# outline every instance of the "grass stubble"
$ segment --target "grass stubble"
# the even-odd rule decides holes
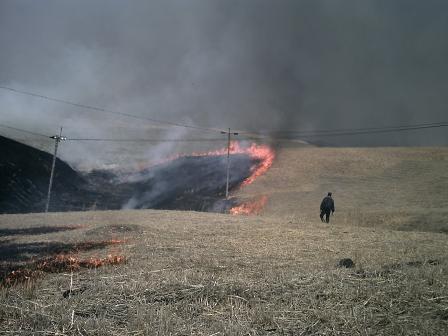
[[[241,217],[187,212],[149,211],[124,211],[40,215],[4,216],[11,226],[18,222],[25,226],[39,225],[44,219],[48,225],[61,225],[61,220],[82,222],[85,227],[69,234],[73,241],[111,238],[107,227],[131,227],[113,238],[125,239],[126,243],[114,248],[127,257],[127,264],[69,272],[47,274],[32,281],[0,290],[0,334],[45,335],[232,335],[444,335],[448,329],[447,242],[446,234],[379,230],[354,226],[312,223],[306,218]],[[349,269],[337,267],[338,260],[345,257],[351,257],[357,265]],[[111,246],[103,250],[89,251],[90,254],[108,254]],[[64,233],[55,233],[51,239],[64,238]],[[66,297],[62,296],[69,288],[73,294]]]

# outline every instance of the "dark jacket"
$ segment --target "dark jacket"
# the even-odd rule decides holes
[[[322,200],[320,207],[320,210],[326,212],[330,212],[330,211],[334,212],[335,211],[334,202],[332,198],[333,197],[327,196]]]

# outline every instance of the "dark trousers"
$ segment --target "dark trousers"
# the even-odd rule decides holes
[[[324,219],[324,215],[325,215],[325,219],[326,223],[329,223],[330,219],[330,215],[331,211],[323,210],[321,210],[320,217],[320,218],[323,223]]]

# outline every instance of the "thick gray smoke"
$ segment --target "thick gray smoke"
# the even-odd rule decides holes
[[[247,129],[258,131],[277,129],[330,129],[398,125],[428,122],[447,121],[448,90],[448,21],[446,17],[448,2],[441,0],[342,0],[251,0],[194,0],[108,1],[4,0],[0,2],[0,85],[11,87],[142,116],[209,127]],[[156,130],[148,123],[130,119],[114,117],[0,90],[0,122],[47,133],[55,133],[61,124],[71,137],[173,137],[173,130]],[[321,139],[326,143],[340,145],[421,145],[448,144],[448,131],[441,129],[406,132]],[[65,144],[62,155],[70,161],[95,162],[103,152],[120,150],[132,152],[131,144]],[[176,138],[205,136],[200,132],[182,130]],[[146,155],[159,155],[146,148]]]

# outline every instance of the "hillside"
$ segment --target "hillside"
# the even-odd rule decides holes
[[[448,328],[448,282],[447,197],[446,186],[448,150],[443,148],[395,148],[363,149],[289,148],[277,150],[277,159],[267,174],[235,193],[238,198],[252,200],[266,194],[268,201],[260,216],[240,216],[182,211],[134,210],[15,215],[0,215],[0,272],[2,280],[0,312],[0,334],[123,335],[446,335]],[[321,223],[316,210],[322,197],[329,190],[334,192],[337,211],[330,225]],[[355,264],[348,268],[340,265],[343,258],[350,258]]]
[[[70,211],[96,209],[111,210],[126,208],[140,208],[189,210],[225,212],[233,206],[233,202],[223,202],[223,196],[225,195],[227,162],[225,152],[216,152],[211,155],[183,155],[154,165],[128,171],[94,170],[88,173],[82,173],[75,170],[63,160],[57,159],[49,211]],[[0,159],[0,213],[27,213],[44,211],[52,162],[52,155],[22,143],[0,136],[0,150],[2,155]],[[260,159],[242,151],[231,155],[233,167],[229,182],[230,191],[251,175],[252,169],[260,165]]]
[[[0,136],[0,150],[1,154],[0,163],[0,213],[40,212],[44,211],[52,162],[53,158],[51,154],[34,148],[13,140]],[[57,159],[56,163],[57,169],[55,172],[53,188],[53,200],[52,205],[59,209],[71,200],[74,194],[79,194],[87,183],[83,177],[62,160]]]

